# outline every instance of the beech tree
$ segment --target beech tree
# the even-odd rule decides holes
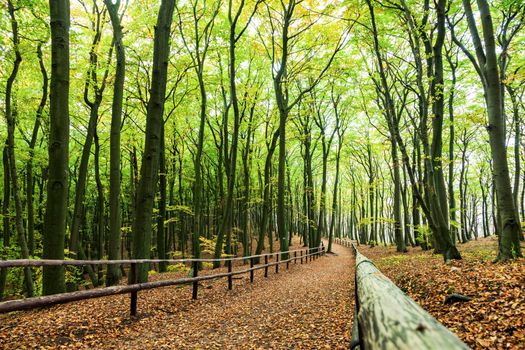
[[[494,168],[493,172],[497,201],[497,209],[500,223],[498,260],[505,260],[521,256],[521,249],[519,241],[521,227],[518,214],[512,192],[505,142],[505,127],[502,97],[501,80],[496,52],[496,42],[490,8],[488,2],[484,0],[477,1],[483,36],[482,40],[478,30],[470,1],[466,0],[462,2],[475,51],[475,57],[456,37],[455,41],[470,60],[479,76],[485,93],[485,100],[487,108],[488,121],[487,130],[489,135],[491,154]]]
[[[175,5],[175,0],[163,0],[160,6],[155,31],[153,57],[153,64],[150,95],[147,108],[144,154],[141,164],[140,177],[137,190],[135,217],[133,224],[133,257],[137,259],[150,259],[150,250],[152,238],[152,215],[159,165],[161,129],[163,121],[164,103],[166,88],[170,47],[169,42],[172,22]],[[149,268],[148,264],[144,264],[138,269],[137,276],[131,278],[141,282],[147,281]]]
[[[48,151],[49,157],[47,195],[43,245],[43,259],[64,259],[64,241],[66,229],[68,194],[69,126],[69,35],[70,13],[69,0],[50,1],[50,15],[52,55],[50,94],[49,131]],[[59,266],[49,266],[43,268],[43,294],[53,294],[65,291],[64,268]]]

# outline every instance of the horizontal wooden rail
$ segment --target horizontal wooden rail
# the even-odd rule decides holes
[[[215,258],[202,258],[172,259],[138,259],[116,260],[65,260],[43,259],[24,259],[0,260],[0,268],[13,267],[31,267],[54,266],[72,266],[95,265],[109,265],[153,263],[166,263],[170,264],[200,262],[215,262],[219,261],[223,262],[232,261],[239,261],[248,260],[251,258],[258,258],[266,256],[272,256],[289,254],[294,252],[303,251],[305,249],[297,249],[283,252],[268,253],[243,257],[232,257],[213,259]],[[317,247],[313,248],[309,248],[306,250],[310,251],[318,249]]]
[[[356,260],[356,290],[357,324],[360,349],[445,349],[449,350],[458,349],[469,349],[459,338],[439,322],[414,301],[405,294],[389,279],[378,270],[371,260],[360,254],[355,245],[352,245]]]
[[[192,297],[196,300],[198,291],[198,282],[222,278],[228,278],[228,286],[231,290],[231,280],[233,276],[250,273],[250,282],[253,282],[253,271],[261,269],[265,269],[265,277],[267,277],[267,269],[271,266],[276,266],[276,274],[280,264],[286,264],[288,269],[290,261],[296,263],[300,259],[303,264],[303,257],[307,263],[309,258],[315,258],[325,254],[325,247],[320,247],[257,255],[240,258],[220,259],[222,261],[229,261],[228,268],[228,272],[215,274],[198,276],[198,262],[210,260],[208,259],[185,259],[185,262],[193,262],[193,277],[142,283],[136,283],[74,292],[0,302],[0,313],[31,309],[41,307],[106,296],[131,293],[130,310],[131,315],[136,315],[137,307],[137,291],[177,285],[184,285],[193,284]],[[234,271],[231,265],[232,260],[246,260],[250,261],[250,268]],[[84,265],[93,263],[98,266],[100,261],[78,260],[65,260],[66,265]],[[132,264],[132,268],[136,268],[137,264],[155,262],[159,260],[148,259],[146,260],[119,260],[120,263],[128,263]],[[254,265],[255,259],[262,256],[265,256],[265,264],[261,265]],[[43,265],[13,265],[16,267],[25,266],[48,266],[45,260],[30,260],[31,262],[36,261],[43,262]],[[276,262],[268,262],[268,256],[278,255]],[[280,255],[284,255],[288,253],[288,259],[278,259]],[[60,260],[51,260],[53,264]],[[115,262],[113,261],[103,261],[106,262]],[[300,255],[296,253],[300,251]]]

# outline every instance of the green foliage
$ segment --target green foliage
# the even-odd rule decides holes
[[[200,237],[201,247],[201,252],[203,253],[214,254],[215,250],[216,241],[216,237],[215,235],[212,239],[208,239],[204,237]],[[235,255],[232,254],[228,254],[224,253],[224,248],[225,242],[223,242],[221,258],[231,257]],[[232,241],[235,241],[234,235],[232,233]]]
[[[417,234],[416,236],[416,240],[421,247],[425,250],[431,249],[432,248],[431,237],[431,231],[428,225],[418,225],[416,230]]]
[[[174,259],[179,258],[183,256],[183,253],[180,251],[169,251],[168,253],[167,251],[167,255],[170,259]]]
[[[167,271],[170,272],[186,272],[190,271],[190,268],[184,264],[183,263],[180,263],[176,264],[170,265],[167,267]]]
[[[183,205],[171,205],[166,207],[166,211],[171,212],[180,213],[188,215],[194,215],[194,214],[191,207]]]
[[[65,267],[65,279],[66,285],[69,285],[68,289],[72,290],[76,290],[77,286],[81,286],[86,287],[90,285],[90,283],[84,276],[84,267],[82,266],[71,265]],[[65,260],[74,260],[73,258],[69,258],[70,252],[68,249],[64,249]]]

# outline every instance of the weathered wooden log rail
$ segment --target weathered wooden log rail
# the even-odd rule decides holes
[[[445,349],[449,350],[460,349],[470,349],[459,338],[429,314],[413,300],[405,294],[389,279],[378,270],[371,260],[362,255],[352,242],[351,246],[355,255],[356,262],[355,281],[355,295],[356,305],[352,335],[351,349]]]
[[[130,293],[130,315],[135,316],[137,312],[137,305],[138,291],[177,285],[192,285],[192,298],[197,300],[199,281],[227,278],[229,291],[233,286],[233,276],[249,273],[251,284],[254,280],[254,271],[264,269],[264,277],[268,277],[269,267],[275,266],[275,273],[279,273],[279,266],[286,263],[286,270],[292,262],[296,265],[300,260],[300,264],[307,263],[325,254],[325,246],[303,249],[255,255],[244,257],[234,257],[215,259],[141,259],[119,260],[36,260],[30,259],[0,260],[0,268],[24,267],[61,266],[110,265],[129,265],[136,273],[139,265],[147,263],[191,264],[194,276],[190,278],[183,278],[141,283],[131,283],[127,285],[121,285],[52,295],[0,302],[0,313],[31,309],[76,301],[113,295]],[[224,262],[228,268],[228,272],[199,276],[199,263],[216,261]],[[240,261],[249,262],[250,267],[234,271],[233,261]],[[261,258],[265,260],[263,264],[255,264]],[[275,257],[275,262],[269,262],[269,258]]]

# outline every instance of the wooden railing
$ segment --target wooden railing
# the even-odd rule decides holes
[[[429,314],[420,306],[405,294],[389,279],[378,270],[371,260],[360,254],[355,245],[351,244],[356,260],[355,283],[355,293],[356,307],[352,333],[351,349],[469,349],[459,338]]]
[[[275,266],[275,273],[279,273],[279,266],[285,263],[287,270],[292,261],[295,265],[299,260],[301,264],[314,260],[325,254],[324,246],[313,248],[301,249],[242,257],[235,257],[216,259],[142,259],[120,260],[35,260],[31,259],[5,260],[0,260],[0,268],[24,267],[61,266],[108,265],[130,265],[131,270],[136,272],[132,275],[137,276],[138,266],[147,263],[188,264],[192,266],[193,277],[141,283],[134,283],[59,294],[0,302],[0,313],[29,309],[112,295],[130,293],[130,313],[133,317],[137,312],[137,303],[138,291],[177,285],[192,285],[192,298],[197,300],[199,281],[210,280],[224,278],[228,278],[228,289],[232,290],[232,282],[233,276],[249,273],[251,284],[254,280],[254,271],[264,268],[264,277],[268,276],[269,267]],[[220,261],[226,263],[228,272],[199,276],[199,264],[203,262],[215,262]],[[234,271],[233,261],[240,261],[249,262],[250,267]],[[265,260],[263,264],[256,264],[261,258]],[[269,262],[269,258],[277,259],[273,262]]]
[[[353,243],[352,240],[351,240],[347,238],[334,238],[334,243],[341,245],[348,248],[351,248]]]

